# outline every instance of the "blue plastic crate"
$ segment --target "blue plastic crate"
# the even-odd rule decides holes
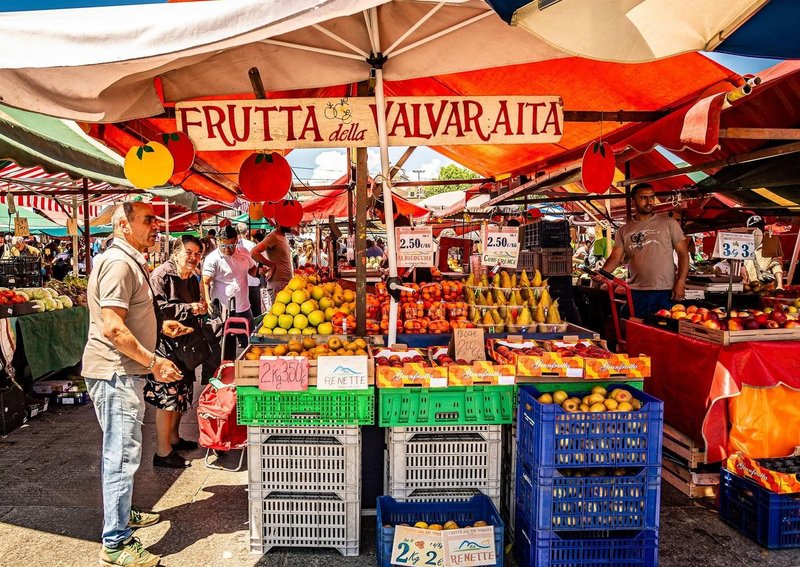
[[[627,475],[615,476],[612,469],[605,471],[607,476],[567,476],[552,468],[530,469],[521,463],[517,468],[515,510],[526,519],[526,524],[536,530],[578,531],[583,530],[631,530],[658,529],[661,481],[660,467],[646,467]],[[581,469],[563,470],[581,474]]]
[[[580,565],[592,566],[601,565],[612,565],[616,567],[658,567],[658,533],[654,529],[636,532],[611,532],[613,538],[608,531],[568,532],[543,531],[529,530],[524,526],[524,522],[518,513],[516,522],[515,553],[519,567],[574,567]]]
[[[494,527],[494,533],[497,562],[497,567],[502,567],[503,561],[504,524],[500,515],[490,498],[484,495],[477,495],[467,501],[453,502],[399,502],[388,496],[382,496],[377,498],[377,546],[376,550],[378,567],[389,567],[395,532],[394,526],[401,523],[412,525],[419,521],[444,524],[447,520],[453,520],[461,526],[470,525],[477,521],[482,520]]]
[[[748,479],[743,478],[722,468],[719,496],[719,513],[721,519],[761,545],[769,549],[787,549],[800,547],[800,494],[777,494]]]
[[[625,412],[566,412],[556,404],[544,404],[537,402],[540,392],[533,386],[526,385],[519,388],[519,403],[517,419],[518,458],[530,467],[584,468],[661,466],[663,418],[663,402],[623,383],[608,385],[608,391],[619,388],[628,391],[643,404],[640,410]],[[589,393],[575,395],[580,397]]]

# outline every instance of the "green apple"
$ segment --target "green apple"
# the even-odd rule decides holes
[[[318,326],[325,321],[325,315],[323,311],[319,310],[313,310],[308,316],[308,320],[310,325],[314,326]]]
[[[291,335],[298,335],[302,334],[302,330],[296,328],[292,328],[288,330],[288,334]]]
[[[276,294],[275,301],[279,303],[286,304],[290,303],[292,299],[292,294],[284,289]]]
[[[328,322],[325,322],[320,324],[317,329],[318,333],[324,335],[329,335],[333,333],[333,327],[332,323]]]
[[[333,307],[333,300],[328,297],[322,297],[319,301],[319,308],[324,311],[331,307]]]
[[[291,301],[296,304],[300,305],[304,302],[309,299],[308,293],[304,290],[298,289],[292,293],[291,297]]]
[[[276,335],[285,335],[287,334],[287,330],[283,328],[279,327],[273,330],[273,334]]]
[[[316,301],[312,299],[309,299],[301,304],[301,311],[304,315],[308,315],[317,309],[318,305]]]
[[[294,318],[292,315],[287,314],[283,314],[278,317],[278,325],[283,329],[287,330],[291,328],[293,324]]]
[[[278,318],[279,314],[268,313],[264,318],[262,323],[264,327],[270,329],[274,329],[278,324]]]
[[[308,326],[309,322],[306,316],[302,314],[296,314],[293,319],[293,327],[298,329],[302,331],[304,329]]]
[[[294,303],[289,303],[286,307],[286,314],[293,316],[297,315],[301,312],[301,308],[299,304],[292,302]]]
[[[308,327],[304,329],[303,328],[302,333],[304,335],[313,335],[317,333],[317,329],[314,327]]]
[[[311,297],[316,300],[318,301],[325,297],[325,289],[321,286],[314,286],[312,289],[311,293]]]

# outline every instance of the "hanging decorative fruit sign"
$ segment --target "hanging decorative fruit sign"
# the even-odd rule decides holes
[[[258,221],[264,218],[263,207],[261,203],[256,202],[254,203],[250,203],[248,212],[249,214],[249,218],[254,221]]]
[[[250,201],[278,201],[284,198],[291,188],[292,178],[292,170],[285,158],[276,152],[270,153],[257,153],[250,156],[243,162],[239,174],[239,185],[242,192]]]
[[[160,143],[151,141],[142,146],[134,146],[127,152],[124,162],[124,172],[127,179],[137,188],[146,189],[166,184],[172,175],[174,167],[174,160],[168,149]]]
[[[593,142],[586,149],[583,156],[581,168],[581,177],[582,183],[587,192],[597,194],[605,193],[610,187],[613,181],[616,165],[613,151],[609,143],[603,142]]]
[[[303,215],[303,207],[297,200],[287,200],[285,199],[275,205],[275,219],[279,225],[286,227],[292,227],[297,225],[301,222]]]
[[[266,220],[274,221],[276,212],[276,203],[264,202],[262,205],[262,212],[263,218],[268,219]]]
[[[162,134],[163,145],[168,149],[174,160],[174,167],[173,174],[187,171],[192,165],[195,158],[195,148],[190,138],[184,132],[173,132]]]

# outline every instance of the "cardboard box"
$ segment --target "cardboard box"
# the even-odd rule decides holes
[[[481,360],[476,360],[468,364],[452,364],[437,367],[446,368],[448,373],[448,386],[497,385],[510,385],[516,382],[516,364],[495,364],[491,361]],[[444,354],[449,356],[447,347],[430,347],[428,353],[434,365],[438,357]]]
[[[402,366],[398,367],[384,366],[376,366],[376,384],[378,388],[392,388],[415,387],[433,388],[448,387],[448,373],[446,367],[425,366],[417,357],[421,357],[427,359],[425,353],[418,349],[405,349],[394,345],[390,348],[379,348],[373,351],[373,356],[376,360],[382,357],[388,358],[392,356],[399,356]],[[417,361],[413,361],[416,357]]]
[[[542,347],[542,345],[532,340],[524,340],[514,337],[510,337],[505,340],[490,340],[489,348],[493,358],[498,362],[516,364],[517,377],[564,377],[579,378],[583,376],[583,360],[578,357],[562,357],[555,353],[544,350],[541,355],[514,354],[513,350],[528,347]],[[511,356],[505,356],[496,350],[498,346],[507,346],[511,351]]]
[[[800,482],[797,478],[795,473],[785,473],[762,467],[755,459],[745,456],[742,452],[732,454],[728,457],[725,468],[736,475],[746,478],[775,493],[782,494],[787,494],[800,493]]]
[[[583,368],[583,376],[587,379],[612,379],[616,377],[639,378],[651,377],[651,361],[649,357],[645,356],[632,357],[623,353],[612,353],[608,351],[606,341],[598,340],[579,339],[575,337],[566,337],[562,340],[556,340],[544,341],[544,345],[550,352],[563,356],[559,351],[565,348],[573,349],[577,345],[602,349],[609,353],[607,357],[581,355],[572,357],[564,357],[578,360]]]
[[[48,395],[61,393],[70,391],[74,384],[72,380],[66,379],[56,379],[52,380],[41,380],[33,383],[33,393],[39,395]]]

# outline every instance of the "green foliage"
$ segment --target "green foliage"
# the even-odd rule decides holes
[[[455,164],[450,164],[440,168],[437,180],[444,180],[476,179],[478,175],[470,170]],[[458,190],[465,190],[471,187],[473,183],[464,183],[464,184],[441,186],[430,186],[423,189],[425,197]]]

